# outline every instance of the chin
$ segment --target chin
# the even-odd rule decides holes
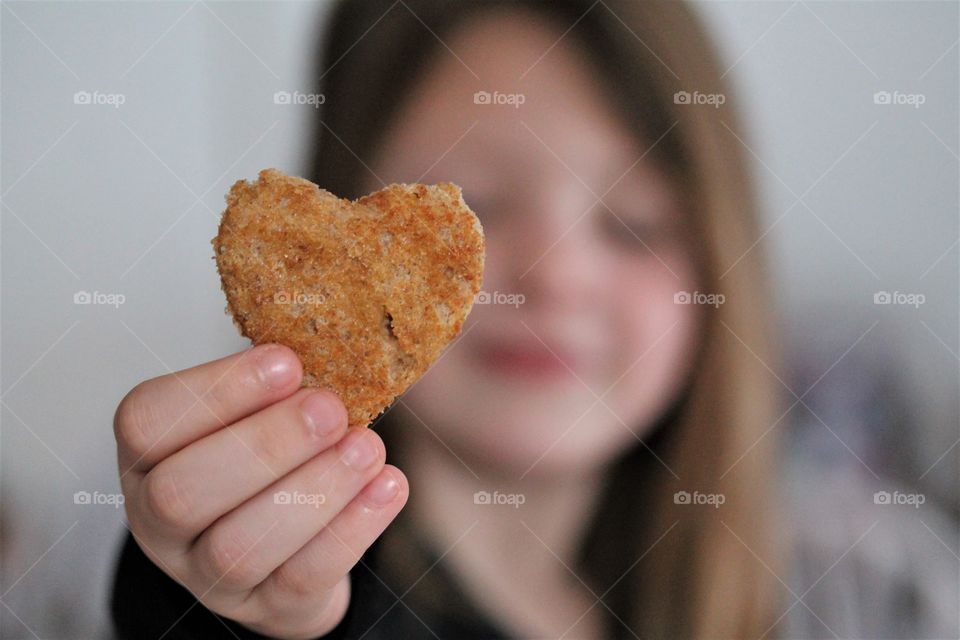
[[[595,407],[578,422],[571,426],[584,409],[574,412],[531,411],[528,407],[501,414],[485,412],[482,420],[461,421],[455,434],[437,433],[465,460],[473,460],[484,467],[506,475],[512,479],[545,477],[563,473],[591,473],[604,466],[637,441],[619,422],[613,422],[602,407]]]
[[[594,406],[596,398],[579,382],[563,389],[540,390],[535,394],[524,388],[511,388],[475,375],[439,375],[432,370],[407,396],[407,403],[430,428],[433,434],[471,467],[475,465],[514,479],[542,476],[564,472],[588,472],[603,466],[638,441],[601,403]]]
[[[522,443],[514,443],[509,449],[495,444],[490,447],[481,442],[475,451],[485,454],[483,462],[488,465],[495,465],[497,470],[516,480],[529,480],[561,478],[568,479],[572,476],[582,475],[592,475],[607,466],[614,457],[610,449],[606,448],[588,449],[574,446],[561,442],[544,455],[545,446],[524,447]]]

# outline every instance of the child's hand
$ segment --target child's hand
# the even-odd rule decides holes
[[[382,533],[407,501],[408,481],[397,468],[384,464],[385,448],[379,436],[367,428],[348,428],[345,405],[331,392],[299,388],[302,371],[295,353],[279,345],[264,345],[229,357],[141,383],[123,399],[114,418],[120,474],[130,528],[143,551],[163,571],[190,590],[207,608],[266,635],[294,638],[313,637],[327,633],[344,617],[350,598],[349,572],[365,549]]]

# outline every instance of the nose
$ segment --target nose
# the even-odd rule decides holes
[[[529,301],[549,306],[566,307],[588,304],[598,292],[604,277],[603,257],[593,242],[589,232],[591,219],[596,209],[595,197],[584,188],[568,184],[539,191],[535,196],[526,200],[524,210],[518,216],[518,235],[514,260],[518,283]]]

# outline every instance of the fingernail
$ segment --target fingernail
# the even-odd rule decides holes
[[[256,365],[263,383],[269,388],[281,388],[286,387],[293,383],[297,375],[297,367],[296,363],[288,351],[273,345],[261,347],[255,355],[256,359]]]
[[[377,448],[371,437],[363,430],[357,430],[348,435],[344,444],[344,452],[341,459],[346,465],[358,471],[365,469],[372,465],[377,458],[378,452]]]
[[[392,473],[386,472],[377,477],[366,491],[368,499],[377,506],[385,506],[391,503],[398,495],[400,488],[400,484]]]
[[[334,400],[325,393],[316,392],[310,394],[302,401],[300,406],[312,434],[319,437],[327,436],[336,431],[339,425],[339,412]]]

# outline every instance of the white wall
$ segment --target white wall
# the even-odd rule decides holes
[[[209,245],[228,185],[267,166],[299,170],[310,109],[273,104],[273,91],[305,88],[316,24],[326,4],[2,3],[2,237],[3,408],[2,415],[3,601],[37,636],[67,637],[61,625],[68,619],[72,636],[91,636],[106,623],[104,607],[112,559],[121,530],[121,510],[73,504],[75,490],[117,492],[111,418],[116,403],[134,382],[228,353],[245,345],[226,316]],[[957,3],[714,3],[700,5],[717,32],[743,105],[769,225],[815,182],[804,201],[781,218],[758,247],[772,254],[787,327],[814,338],[806,347],[827,366],[877,319],[879,323],[856,349],[883,352],[892,348],[924,414],[916,432],[921,461],[931,463],[957,439],[958,193]],[[919,311],[872,305],[877,290],[923,292],[928,301]],[[123,294],[127,300],[119,308],[74,305],[73,294],[81,290]],[[926,95],[921,109],[873,104],[878,89]],[[75,91],[124,94],[121,107],[73,104]],[[955,485],[957,447],[928,476],[943,485]],[[7,609],[0,609],[3,637],[31,636]],[[56,601],[79,609],[56,614]]]

